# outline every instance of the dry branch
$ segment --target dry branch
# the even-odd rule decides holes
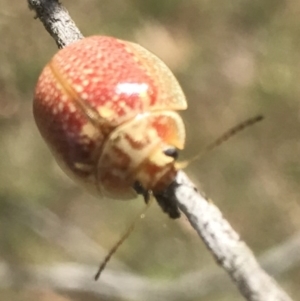
[[[282,290],[279,286],[260,266],[251,251],[223,217],[218,208],[199,193],[193,184],[183,172],[179,172],[174,182],[164,193],[164,196],[177,203],[180,209],[186,216],[215,258],[218,264],[222,266],[230,276],[242,295],[249,301],[291,301],[290,297]],[[64,7],[56,0],[28,0],[29,7],[36,12],[36,17],[40,19],[47,30],[55,40],[59,48],[61,48],[83,37],[80,32]]]
[[[36,12],[36,18],[39,18],[43,24],[45,28],[53,38],[57,44],[58,48],[62,48],[73,42],[83,38],[83,36],[71,18],[67,10],[56,0],[29,0],[28,2],[29,8]]]

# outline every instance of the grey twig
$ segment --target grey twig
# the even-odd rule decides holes
[[[71,18],[66,8],[61,5],[58,0],[28,0],[29,8],[35,11],[36,15],[35,17],[40,19],[46,29],[54,39],[58,47],[58,48],[62,48],[75,41],[83,38],[83,36]]]
[[[197,192],[196,188],[183,172],[179,172],[173,184],[164,193],[164,197],[168,197],[175,202],[177,202],[179,207],[186,216],[215,258],[218,264],[222,266],[230,276],[239,289],[242,295],[249,301],[291,301],[290,297],[282,290],[279,286],[260,266],[251,251],[240,239],[239,235],[235,232],[224,218],[218,208]],[[60,5],[57,0],[28,0],[30,8],[36,11],[37,16],[42,22],[47,30],[55,40],[59,48],[61,48],[83,37],[67,12],[65,8]]]
[[[256,301],[286,301],[291,299],[279,286],[261,267],[251,251],[229,224],[223,217],[219,209],[210,201],[197,192],[196,188],[184,173],[179,171],[176,180],[166,193],[172,198],[176,199],[181,210],[186,216],[215,258],[218,264],[222,266],[234,281],[241,293],[247,300]]]

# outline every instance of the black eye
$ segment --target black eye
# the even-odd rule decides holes
[[[175,161],[178,157],[178,152],[176,148],[174,147],[169,147],[167,148],[163,151],[166,156],[169,156],[175,159]]]

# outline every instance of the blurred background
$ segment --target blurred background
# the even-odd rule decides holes
[[[295,0],[235,0],[231,1],[215,0],[92,0],[78,1],[64,0],[64,4],[84,35],[110,35],[139,43],[164,60],[177,77],[188,99],[189,107],[182,115],[185,121],[188,135],[186,148],[181,155],[182,159],[190,158],[227,129],[256,114],[262,114],[266,117],[264,121],[246,130],[186,169],[187,173],[195,182],[216,204],[267,269],[295,300],[300,300],[300,90],[300,17],[300,2]],[[113,258],[97,284],[92,280],[100,261],[143,206],[141,199],[125,202],[111,201],[90,196],[75,185],[60,171],[36,129],[32,114],[32,100],[35,84],[40,71],[57,50],[55,43],[27,6],[27,1],[1,0],[0,35],[1,39],[0,56],[0,299],[16,301],[39,300],[44,301],[99,300],[203,300],[208,301],[243,300],[232,283],[217,265],[184,217],[176,221],[170,220],[155,204]]]

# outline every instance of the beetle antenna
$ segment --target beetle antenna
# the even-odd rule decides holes
[[[97,272],[94,278],[96,282],[98,280],[102,272],[111,258],[122,244],[129,236],[133,231],[136,225],[140,220],[141,219],[145,217],[145,214],[148,209],[152,203],[152,202],[154,198],[152,194],[149,194],[149,198],[147,202],[146,201],[146,205],[141,211],[134,219],[124,233],[111,249],[110,249],[108,253],[104,259],[101,263]]]
[[[264,116],[260,115],[257,115],[242,122],[238,124],[224,133],[218,138],[214,141],[206,146],[201,152],[194,157],[189,160],[188,160],[181,162],[176,163],[176,168],[181,169],[186,168],[191,162],[201,158],[205,155],[219,146],[234,136],[238,133],[264,119]]]

